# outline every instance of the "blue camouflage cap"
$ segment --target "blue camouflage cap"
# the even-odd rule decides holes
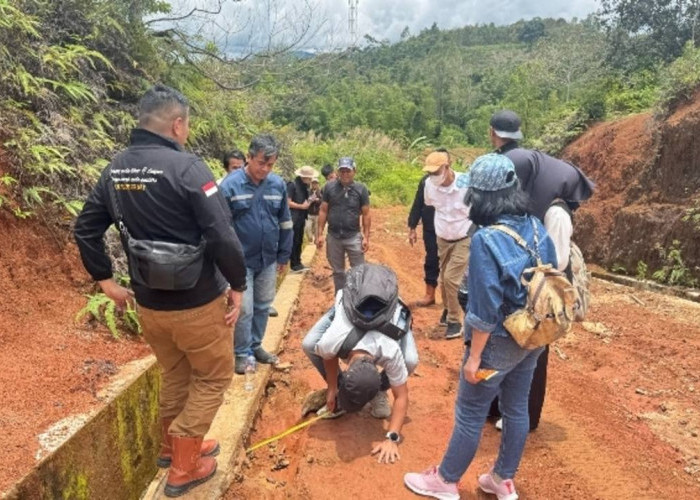
[[[356,165],[353,158],[351,157],[342,157],[341,159],[340,157],[338,164],[338,168],[344,168],[355,169]]]
[[[476,159],[467,173],[458,177],[456,184],[458,188],[472,188],[484,191],[496,191],[507,188],[514,185],[517,181],[517,177],[514,164],[507,156],[500,154],[491,153],[481,156]]]

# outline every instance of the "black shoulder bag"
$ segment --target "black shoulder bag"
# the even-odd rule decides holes
[[[132,238],[124,222],[113,180],[109,178],[109,195],[122,241],[127,253],[131,275],[135,283],[153,289],[171,291],[192,289],[199,280],[203,266],[205,245],[204,239],[197,246],[180,243],[173,243],[161,241],[143,240]]]

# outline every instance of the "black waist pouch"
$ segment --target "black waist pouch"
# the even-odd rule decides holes
[[[133,279],[139,284],[152,289],[171,291],[178,290],[185,290],[193,288],[199,280],[202,270],[204,258],[205,242],[203,241],[197,246],[186,244],[146,240],[139,240],[129,237],[128,242],[129,263]]]

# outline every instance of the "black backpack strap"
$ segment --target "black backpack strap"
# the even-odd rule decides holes
[[[110,173],[107,183],[108,194],[116,220],[116,225],[119,231],[125,245],[131,239],[130,234],[124,222],[122,213],[113,179],[111,175],[111,168]]]
[[[338,352],[338,357],[344,359],[348,357],[350,353],[361,339],[366,332],[358,328],[354,327],[350,332],[341,346]]]

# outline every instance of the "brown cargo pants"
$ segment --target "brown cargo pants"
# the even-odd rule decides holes
[[[233,374],[233,341],[232,328],[225,325],[224,318],[227,307],[226,295],[222,295],[209,303],[199,307],[176,311],[158,311],[139,306],[138,311],[145,339],[152,348],[162,371],[162,382],[160,392],[160,418],[174,418],[169,432],[175,436],[186,437],[205,436],[223,400],[224,393],[230,384]]]
[[[449,241],[438,237],[437,241],[440,270],[440,274],[439,278],[441,287],[443,307],[447,310],[447,322],[462,323],[463,317],[463,311],[458,299],[458,291],[468,265],[470,249],[471,238],[466,238],[455,241]]]

